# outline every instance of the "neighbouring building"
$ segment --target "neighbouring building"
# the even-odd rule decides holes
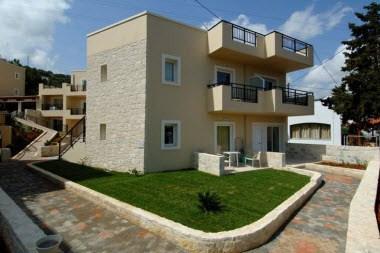
[[[341,120],[340,116],[331,109],[330,110],[327,106],[323,106],[320,100],[314,102],[314,115],[288,117],[288,127],[289,143],[317,144],[337,145],[341,145],[342,138],[341,133]]]
[[[235,149],[248,154],[257,151],[284,152],[287,139],[287,116],[313,115],[314,111],[314,98],[312,93],[288,88],[286,84],[286,73],[313,66],[313,46],[279,32],[272,32],[265,35],[225,21],[221,21],[207,31],[148,12],[144,12],[89,34],[87,38],[87,79],[89,83],[87,91],[86,158],[91,165],[121,171],[136,169],[143,172],[183,169],[193,167],[193,152],[204,152],[214,154]],[[56,103],[64,104],[63,99]],[[55,100],[52,95],[48,98]]]
[[[36,109],[35,111],[29,110],[26,115],[27,119],[28,119],[45,126],[61,132],[65,132],[71,128],[81,119],[86,115],[86,94],[87,86],[86,71],[73,71],[71,77],[71,84],[64,83],[58,86],[52,86],[41,83],[39,84],[38,99]]]
[[[0,111],[14,112],[12,111],[22,112],[25,107],[30,108],[34,108],[36,101],[36,96],[25,96],[25,68],[8,62],[4,59],[0,59]]]

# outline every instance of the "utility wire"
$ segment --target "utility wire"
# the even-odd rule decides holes
[[[314,50],[316,57],[318,60],[320,64],[325,71],[336,85],[339,86],[338,82],[337,82],[333,76],[327,69],[324,65],[316,51],[317,50]]]
[[[194,2],[195,2],[204,9],[211,14],[211,15],[220,20],[222,20],[222,18],[220,17],[214,12],[210,9],[204,5],[198,0],[194,0]]]

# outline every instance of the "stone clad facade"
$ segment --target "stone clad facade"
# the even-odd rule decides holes
[[[145,119],[146,81],[146,40],[140,40],[115,49],[109,50],[92,55],[88,57],[88,74],[89,82],[87,103],[88,103],[86,147],[86,155],[89,162],[92,166],[99,167],[121,171],[126,171],[136,169],[143,172],[144,163]],[[107,63],[107,81],[100,82],[100,66]],[[106,124],[106,139],[101,141],[99,137],[100,129],[100,124]]]

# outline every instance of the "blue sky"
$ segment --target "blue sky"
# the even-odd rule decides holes
[[[33,65],[46,68],[65,73],[69,73],[74,69],[80,69],[86,67],[86,34],[97,29],[115,22],[142,11],[147,10],[187,23],[197,26],[214,22],[212,15],[200,7],[192,0],[43,0],[0,0],[0,34],[6,35],[0,40],[0,55],[7,58],[20,58],[25,64],[29,55],[29,62]],[[200,0],[204,4],[225,20],[233,21],[259,31],[280,30],[312,44],[322,61],[332,56],[343,49],[340,42],[349,38],[350,34],[347,26],[348,22],[357,22],[353,13],[360,10],[371,1],[355,0],[345,1],[320,0],[310,1],[279,1],[257,0],[253,1],[239,0],[230,1],[224,0]],[[293,73],[289,77],[289,81],[297,80],[294,85],[301,88],[308,87],[322,96],[328,94],[333,82],[321,67],[318,68],[319,62],[315,58],[316,69],[310,69]],[[324,65],[339,82],[343,74],[340,69],[345,57],[341,54]],[[13,9],[17,9],[17,15],[12,14]],[[22,34],[27,34],[27,38],[23,39]]]

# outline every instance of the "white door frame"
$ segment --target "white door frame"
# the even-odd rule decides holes
[[[285,129],[286,123],[279,123],[273,122],[274,123],[268,122],[254,122],[252,123],[251,134],[251,147],[253,152],[254,142],[254,127],[257,126],[265,127],[265,131],[263,132],[262,141],[262,148],[265,149],[261,151],[266,152],[267,152],[267,127],[280,127],[279,132],[279,152],[284,152],[285,148],[285,144],[286,128]]]
[[[225,121],[216,121],[218,122],[214,122],[214,152],[217,153],[217,127],[220,126],[226,126],[230,127],[230,151],[235,151],[235,122]]]

